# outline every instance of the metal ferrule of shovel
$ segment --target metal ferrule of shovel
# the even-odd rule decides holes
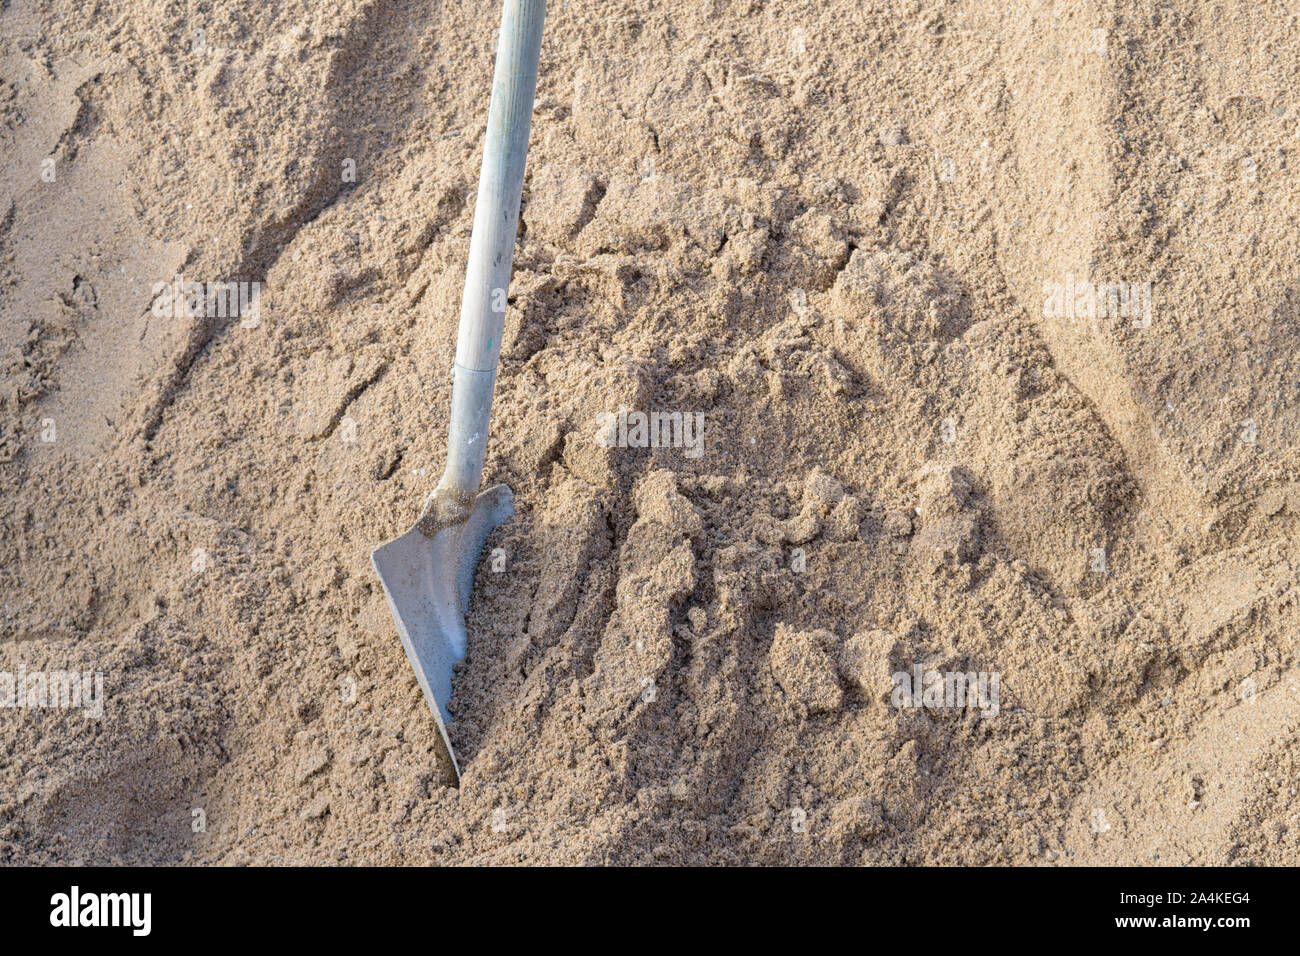
[[[504,484],[479,493],[504,324],[540,52],[546,0],[505,0],[459,327],[445,471],[412,530],[374,550],[372,557],[403,645],[434,718],[457,782],[461,775],[447,730],[454,666],[467,655],[467,635],[464,618],[481,550],[490,532],[513,514],[512,494]]]

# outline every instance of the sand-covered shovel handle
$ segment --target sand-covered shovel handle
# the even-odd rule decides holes
[[[480,484],[485,455],[491,407],[503,331],[539,61],[546,0],[505,0],[495,69],[482,166],[464,288],[456,355],[446,471],[430,499],[425,516],[430,525],[444,526],[465,519]]]

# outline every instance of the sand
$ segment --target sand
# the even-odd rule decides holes
[[[368,552],[410,526],[442,468],[451,365],[492,69],[496,3],[87,4],[13,0],[0,13],[0,385],[0,671],[99,673],[103,708],[0,708],[0,863],[462,863],[1271,864],[1299,862],[1296,785],[1300,362],[1298,16],[1280,4],[1188,2],[803,2],[553,3],[548,19],[486,479],[511,485],[519,513],[489,540],[468,616],[471,645],[450,706],[464,783],[449,789],[436,765],[436,729],[396,637]],[[900,706],[893,676],[916,668],[997,676],[998,705]],[[603,426],[621,411],[679,412],[702,424],[694,445],[605,447]],[[160,309],[158,285],[257,282],[258,300],[236,317]]]

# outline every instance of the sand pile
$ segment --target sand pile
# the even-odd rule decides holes
[[[919,2],[882,12],[847,3],[551,4],[486,477],[513,487],[519,514],[489,539],[469,615],[470,649],[451,705],[464,786],[444,788],[433,764],[435,729],[393,630],[368,551],[408,527],[441,469],[452,358],[499,10],[492,4],[217,4],[202,14],[147,0],[113,10],[17,0],[0,13],[0,101],[6,141],[0,208],[0,671],[101,673],[103,717],[75,709],[0,709],[0,862],[462,862],[1271,863],[1299,861],[1294,771],[1300,454],[1295,343],[1300,323],[1295,16],[1246,4]],[[985,695],[954,707],[899,686],[896,674],[983,674]],[[630,414],[659,411],[696,427],[674,444],[639,448]],[[206,284],[201,314],[158,303],[175,276]],[[227,290],[243,307],[210,315],[211,283]]]

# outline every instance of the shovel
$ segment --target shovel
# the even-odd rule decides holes
[[[436,722],[448,761],[459,785],[460,772],[447,730],[454,666],[466,657],[467,637],[464,618],[481,550],[490,532],[513,514],[512,495],[504,484],[479,493],[510,280],[540,51],[546,0],[505,0],[458,334],[445,471],[412,530],[374,550],[372,558],[403,645]]]

